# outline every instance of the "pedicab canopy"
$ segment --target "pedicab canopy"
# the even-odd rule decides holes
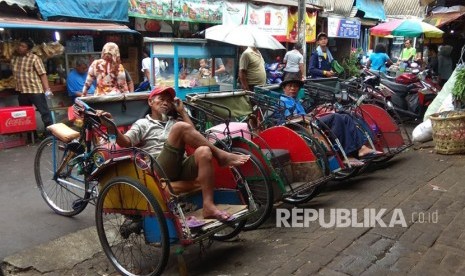
[[[416,37],[422,36],[422,35],[426,38],[441,38],[444,32],[436,27],[432,25],[422,21],[414,19],[396,19],[394,20],[380,24],[374,27],[370,28],[370,34],[374,36],[382,36],[382,37],[391,35],[393,36]]]

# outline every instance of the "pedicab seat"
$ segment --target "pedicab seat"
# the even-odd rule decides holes
[[[61,141],[65,143],[68,143],[75,139],[79,138],[80,134],[79,132],[74,130],[63,123],[57,123],[51,125],[47,127],[47,130],[51,132],[50,133]]]

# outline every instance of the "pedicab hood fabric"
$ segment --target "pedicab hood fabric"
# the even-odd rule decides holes
[[[157,95],[165,93],[165,92],[170,93],[171,97],[174,98],[175,98],[176,94],[175,90],[171,87],[157,87],[152,90],[149,96],[149,100],[150,99]]]

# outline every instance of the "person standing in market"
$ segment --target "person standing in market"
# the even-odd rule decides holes
[[[46,94],[53,95],[50,89],[46,72],[43,62],[39,57],[31,52],[34,43],[28,39],[21,39],[16,49],[16,53],[11,60],[11,67],[16,83],[16,89],[19,93],[18,100],[20,106],[29,106],[34,105],[41,115],[41,118],[45,129],[53,123],[51,113],[46,100]]]
[[[284,57],[283,61],[286,65],[284,69],[283,69],[285,73],[285,77],[289,75],[290,77],[304,80],[305,78],[304,73],[303,75],[304,67],[304,61],[302,53],[302,44],[298,42],[294,45],[294,50],[292,50],[287,52]]]
[[[406,39],[404,42],[404,46],[405,46],[402,50],[399,57],[399,60],[402,61],[414,60],[416,55],[416,50],[413,46],[412,48],[412,40],[410,39]]]
[[[141,71],[143,72],[144,76],[144,82],[140,84],[138,88],[137,87],[137,91],[141,91],[150,90],[150,85],[151,75],[153,78],[153,85],[155,88],[157,81],[157,80],[160,74],[160,63],[158,58],[155,58],[151,59],[150,57],[150,53],[146,48],[143,52],[144,57],[142,61],[142,67]],[[154,63],[153,69],[154,67],[154,71],[152,75],[152,59]]]
[[[88,68],[89,68],[87,61],[83,58],[77,58],[75,64],[75,68],[70,71],[67,77],[66,83],[68,92],[68,94],[72,100],[73,104],[76,97],[82,97],[82,90],[87,77]],[[91,87],[88,90],[88,95],[93,95],[95,88],[95,83],[92,83]]]
[[[375,47],[374,51],[370,56],[367,62],[366,67],[376,72],[380,72],[387,73],[387,67],[393,64],[389,57],[386,53],[386,48],[384,44],[380,43],[378,43]]]
[[[313,78],[332,77],[337,75],[332,69],[331,63],[334,59],[331,53],[327,47],[328,41],[328,37],[326,33],[322,32],[317,35],[317,42],[318,46],[315,51],[311,55],[309,65],[309,75]]]
[[[255,86],[260,85],[266,85],[266,78],[265,63],[263,58],[261,54],[257,48],[253,47],[248,47],[242,54],[240,58],[239,65],[239,78],[242,89],[246,90],[253,91]]]
[[[101,53],[101,58],[93,61],[89,68],[88,73],[82,92],[82,96],[87,96],[89,90],[93,82],[96,81],[96,88],[94,94],[95,96],[110,95],[125,93],[129,91],[128,85],[126,79],[125,69],[121,63],[120,54],[118,45],[112,42],[108,42],[104,46]]]

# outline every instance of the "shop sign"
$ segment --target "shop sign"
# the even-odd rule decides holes
[[[221,24],[223,1],[201,0],[128,0],[129,4],[129,10],[128,15],[134,17],[146,18],[162,20],[167,20],[191,22],[200,22],[217,24]]]
[[[328,20],[328,37],[351,38],[358,39],[360,36],[361,23],[357,20],[349,20],[341,18],[335,18],[329,17]]]

